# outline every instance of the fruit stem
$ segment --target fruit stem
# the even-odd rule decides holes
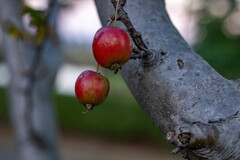
[[[86,104],[85,106],[87,110],[86,112],[82,112],[82,114],[86,114],[88,111],[92,110],[94,106],[91,104]]]
[[[122,70],[122,66],[120,64],[116,63],[114,63],[111,67],[111,68],[109,69],[114,71],[114,74],[116,74],[121,68]]]
[[[99,71],[99,64],[97,64],[96,72],[98,73]]]
[[[117,0],[117,2],[115,14],[114,27],[116,27],[117,18],[118,8],[120,0]]]

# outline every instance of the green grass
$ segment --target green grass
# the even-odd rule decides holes
[[[91,111],[86,114],[82,114],[82,111],[86,111],[83,105],[78,102],[76,98],[72,96],[67,96],[55,94],[54,98],[56,106],[57,117],[59,125],[61,130],[66,130],[77,133],[84,133],[98,136],[120,140],[133,140],[144,139],[153,141],[159,143],[165,143],[166,145],[164,138],[160,132],[152,123],[139,106],[133,97],[123,81],[119,75],[108,74],[110,81],[111,89],[108,97],[102,105],[96,107]],[[8,118],[6,101],[6,97],[4,89],[0,88],[0,124],[9,122]]]
[[[110,80],[111,89],[108,97],[102,105],[96,107],[91,111],[86,114],[81,114],[81,112],[86,110],[83,105],[80,104],[75,97],[56,95],[56,103],[58,116],[61,127],[67,129],[75,131],[79,131],[92,134],[96,134],[102,136],[110,137],[116,139],[133,139],[144,138],[156,141],[162,141],[163,137],[159,130],[155,127],[139,106],[133,97],[123,81],[118,74],[113,76],[108,76]]]
[[[85,111],[85,108],[73,97],[69,97],[57,95],[56,98],[57,110],[59,121],[62,128],[90,133],[94,133],[96,134],[114,138],[126,139],[140,137],[150,137],[154,138],[161,136],[157,128],[153,125],[149,119],[138,106],[136,102],[130,97],[127,99],[120,96],[110,95],[106,101],[101,105],[96,107],[91,111],[86,114],[81,114],[82,111]]]

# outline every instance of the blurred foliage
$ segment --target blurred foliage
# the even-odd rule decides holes
[[[23,15],[27,14],[29,15],[31,19],[30,20],[30,26],[36,28],[36,32],[34,36],[35,43],[38,45],[43,41],[46,35],[47,31],[47,20],[46,13],[43,11],[36,10],[28,6],[23,6],[22,13]]]
[[[218,3],[218,1],[214,0],[205,0],[204,3],[205,3],[203,8],[197,12],[198,19],[199,33],[198,33],[201,38],[203,38],[201,41],[194,45],[195,50],[214,68],[221,74],[227,78],[231,79],[235,79],[240,78],[240,63],[238,62],[240,59],[240,35],[230,35],[224,26],[228,17],[234,12],[239,12],[239,2],[232,0],[226,0],[230,7],[226,13],[220,16],[216,16],[212,14],[210,9],[208,6],[211,2]],[[216,8],[216,10],[220,10],[223,8]],[[240,24],[240,19],[236,19]]]
[[[119,74],[118,75],[108,74],[108,77],[110,81],[111,89],[108,97],[105,102],[101,105],[96,107],[91,111],[86,114],[80,114],[86,110],[83,105],[79,103],[75,97],[56,95],[56,100],[58,115],[61,127],[66,129],[70,129],[73,131],[80,131],[89,134],[94,134],[99,136],[108,137],[114,139],[121,139],[129,140],[146,139],[151,140],[157,142],[165,143],[167,141],[165,139],[158,129],[153,125],[151,121],[142,110],[137,103],[133,97],[125,84]]]
[[[157,144],[162,144],[170,146],[166,141],[164,137],[157,128],[153,125],[151,121],[142,110],[132,96],[130,92],[121,78],[119,74],[115,75],[107,73],[110,81],[111,89],[108,97],[102,105],[96,107],[91,111],[86,114],[82,114],[82,111],[87,111],[82,104],[80,104],[76,98],[72,96],[61,95],[55,94],[54,97],[57,113],[57,117],[61,130],[67,130],[71,132],[80,133],[84,133],[89,135],[109,138],[119,140],[147,140]],[[0,123],[9,123],[7,111],[6,98],[4,89],[0,88]]]
[[[30,36],[29,35],[25,30],[18,29],[17,27],[12,24],[9,24],[8,29],[8,33],[13,37],[19,39],[20,38],[29,39]]]

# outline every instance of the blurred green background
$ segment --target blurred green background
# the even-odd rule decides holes
[[[201,39],[200,41],[193,45],[194,49],[214,68],[221,74],[225,77],[229,79],[236,79],[240,77],[240,32],[240,18],[239,20],[240,12],[239,13],[240,8],[239,1],[231,0],[225,1],[219,0],[221,1],[211,0],[209,1],[205,0],[202,8],[197,11],[196,13],[198,17],[198,22],[197,22],[199,29],[198,34]],[[216,10],[208,6],[214,6],[215,5]],[[222,2],[222,5],[217,4]]]
[[[77,134],[79,133],[93,136],[102,137],[114,140],[129,141],[134,141],[143,140],[154,144],[158,144],[171,147],[166,141],[164,137],[156,127],[152,123],[139,106],[131,94],[123,80],[119,74],[115,75],[107,71],[103,73],[110,79],[111,90],[108,97],[102,105],[95,107],[92,111],[85,114],[81,114],[85,109],[77,100],[73,95],[65,95],[54,91],[53,96],[56,106],[57,117],[60,130],[66,131]],[[233,0],[202,0],[200,1],[192,0],[183,7],[187,11],[187,15],[195,19],[195,27],[196,36],[194,42],[190,42],[195,50],[199,54],[213,67],[221,74],[228,79],[236,79],[240,78],[240,18],[240,2]],[[9,124],[6,87],[2,87],[0,90],[0,126]],[[77,56],[79,51],[80,50],[87,53],[81,55],[89,57],[91,50],[89,45],[64,44],[66,45],[64,52],[67,55],[71,52],[77,52]],[[76,58],[76,53],[72,56],[65,56],[66,63],[79,64],[89,62],[84,58],[86,57]],[[170,17],[172,13],[169,11]],[[80,59],[79,61],[75,59]]]
[[[110,82],[111,88],[109,95],[102,105],[97,106],[91,111],[86,114],[81,113],[86,110],[83,105],[79,103],[77,99],[73,96],[62,95],[54,93],[53,96],[55,102],[58,122],[61,129],[68,130],[72,132],[79,132],[84,133],[90,135],[96,135],[102,137],[107,137],[112,139],[125,140],[137,140],[143,138],[150,141],[158,143],[164,143],[164,138],[157,128],[155,127],[139,106],[133,97],[125,84],[119,74],[117,75],[107,74]],[[0,90],[0,123],[9,123],[7,101],[6,90],[2,88]]]

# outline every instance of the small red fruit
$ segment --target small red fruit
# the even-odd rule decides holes
[[[80,103],[81,103],[86,107],[87,111],[92,110],[93,107],[102,103],[106,98],[109,92],[109,82],[107,78],[99,73],[92,71],[89,70],[82,72],[78,77],[75,84],[75,93]]]
[[[130,37],[128,33],[124,30],[120,28],[116,27],[103,27],[98,30],[95,35],[93,41],[92,47],[94,56],[99,65],[103,66],[102,67],[117,71],[119,70],[117,69],[121,69],[122,65],[126,63],[130,58],[132,53],[132,42]]]

